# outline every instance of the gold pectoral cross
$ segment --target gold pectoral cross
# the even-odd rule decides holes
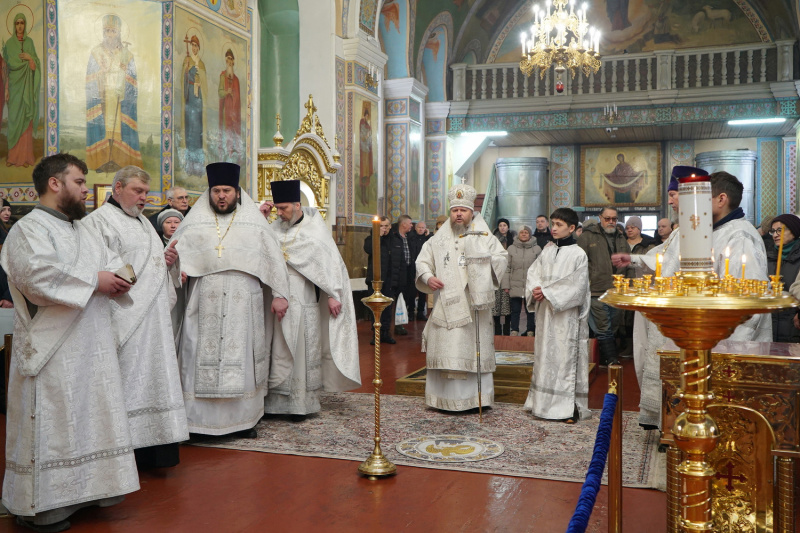
[[[690,220],[692,224],[692,229],[694,230],[699,226],[700,222],[700,218],[698,215],[694,214],[690,217]]]
[[[288,261],[289,259],[289,254],[286,248],[282,248],[283,256],[285,261]]]
[[[224,248],[220,242],[217,247],[213,247],[218,251],[218,258],[221,258],[222,254],[222,251]]]

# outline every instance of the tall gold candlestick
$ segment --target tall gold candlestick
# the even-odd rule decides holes
[[[372,453],[358,468],[359,473],[373,479],[392,475],[396,473],[396,466],[383,455],[380,445],[381,440],[380,417],[380,391],[382,384],[380,369],[380,333],[381,325],[380,318],[382,311],[392,303],[393,299],[385,296],[381,293],[382,281],[375,280],[372,282],[374,293],[368,297],[363,298],[362,302],[372,310],[374,317],[374,341],[375,375],[373,381],[375,393],[374,423],[375,427],[374,446]],[[379,273],[380,263],[380,247],[374,253],[374,258],[377,258],[375,271]]]
[[[381,270],[380,247],[380,220],[378,216],[375,216],[372,221],[373,227],[372,237],[373,237],[372,245],[373,267],[373,281],[381,281]]]

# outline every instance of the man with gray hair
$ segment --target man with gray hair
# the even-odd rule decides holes
[[[630,248],[623,232],[617,227],[618,216],[617,209],[612,206],[605,206],[599,214],[600,223],[596,225],[587,225],[581,235],[577,240],[577,244],[586,252],[588,258],[591,293],[591,308],[589,316],[589,326],[595,334],[599,346],[601,366],[617,363],[617,352],[614,323],[616,312],[614,308],[598,300],[607,290],[613,287],[613,274],[625,274],[625,268],[616,268],[612,263],[612,255],[618,253],[630,254]]]
[[[294,337],[286,336],[283,329],[274,327],[273,349],[277,355],[292,361],[291,372],[282,380],[275,380],[276,386],[270,388],[265,399],[264,413],[289,415],[293,421],[302,421],[307,415],[321,410],[319,398],[321,392],[340,392],[358,388],[361,383],[355,313],[347,268],[332,237],[330,227],[314,207],[301,207],[300,183],[297,179],[271,182],[272,196],[280,221],[270,224],[270,230],[278,240],[289,275],[289,303],[294,312],[289,319]],[[273,204],[266,201],[261,207],[263,214],[268,216]]]
[[[145,206],[150,180],[149,174],[137,166],[126,166],[115,174],[112,186],[112,195],[106,203],[86,217],[85,223],[99,232],[107,246],[133,267],[134,282],[129,293],[134,304],[126,308],[111,300],[112,325],[118,344],[118,356],[131,435],[139,467],[166,467],[178,464],[178,442],[188,439],[188,429],[175,347],[170,310],[175,295],[174,286],[181,283],[168,274],[168,268],[178,259],[174,241],[165,251],[161,240],[142,213]]]
[[[191,208],[189,204],[189,196],[187,191],[182,187],[172,187],[165,192],[165,195],[167,203],[163,208],[148,218],[149,220],[159,234],[161,236],[162,229],[157,223],[158,215],[162,212],[169,209],[174,209],[180,212],[184,217],[187,215]]]

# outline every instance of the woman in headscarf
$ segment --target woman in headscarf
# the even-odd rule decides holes
[[[506,272],[501,281],[500,287],[496,292],[496,298],[493,310],[493,315],[495,327],[495,335],[503,335],[508,336],[510,333],[510,316],[511,312],[509,291],[510,293],[510,269],[507,267]],[[508,220],[504,218],[500,218],[497,223],[497,226],[493,233],[506,250],[513,244],[514,240],[513,232],[510,231],[510,225]],[[504,322],[501,326],[501,317],[506,317]]]
[[[783,231],[783,244],[781,266],[781,274],[786,288],[797,279],[800,269],[800,244],[798,244],[800,235],[800,218],[792,214],[782,214],[772,220],[771,229],[768,233],[773,239],[773,245],[767,247],[768,275],[776,275],[777,260]],[[797,310],[793,309],[773,311],[772,318],[773,342],[800,342],[800,330],[795,327],[794,318],[797,314]]]
[[[165,247],[167,246],[172,236],[177,229],[184,217],[177,209],[167,209],[160,212],[157,218],[157,226]]]
[[[528,270],[542,251],[535,240],[531,239],[533,232],[531,226],[523,225],[520,229],[512,245],[507,248],[509,257],[510,281],[510,296],[511,314],[510,318],[511,336],[519,335],[519,325],[523,303],[525,284]],[[527,313],[527,328],[523,335],[535,336],[535,322],[533,313]]]

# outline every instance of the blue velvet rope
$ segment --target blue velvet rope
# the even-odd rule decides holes
[[[567,529],[567,533],[584,533],[587,527],[594,506],[604,470],[610,443],[615,410],[619,396],[613,394],[605,394],[604,403],[594,446],[593,454],[575,511]]]

